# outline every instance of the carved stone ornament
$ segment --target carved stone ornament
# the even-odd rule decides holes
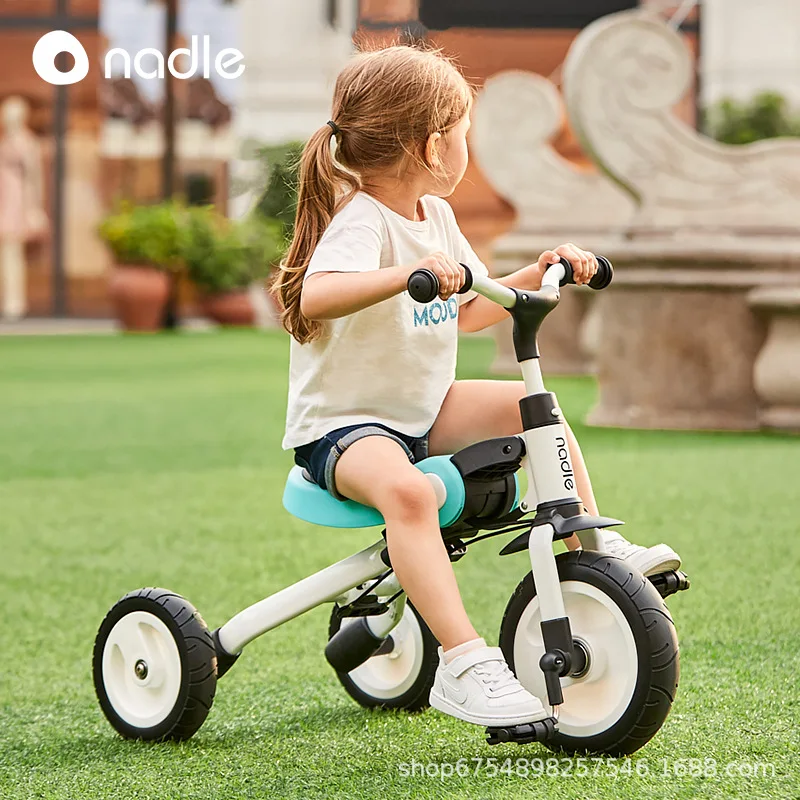
[[[632,216],[635,204],[630,196],[599,172],[579,167],[563,157],[553,148],[551,141],[564,127],[564,111],[559,91],[548,79],[532,73],[506,70],[490,78],[477,98],[470,135],[470,146],[482,171],[495,190],[513,205],[518,215],[515,232],[551,232],[568,229],[575,238],[582,231],[601,231],[605,234],[624,227]]]
[[[563,88],[570,121],[585,150],[592,159],[640,203],[631,227],[634,232],[725,229],[729,231],[797,234],[800,230],[800,141],[787,139],[767,141],[745,146],[722,145],[696,132],[671,112],[693,81],[693,61],[680,35],[651,12],[636,10],[612,14],[593,23],[581,32],[571,47],[563,68]]]

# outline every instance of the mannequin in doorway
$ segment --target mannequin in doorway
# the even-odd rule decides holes
[[[27,102],[21,97],[11,96],[0,105],[0,124],[2,131],[0,138],[0,283],[2,298],[1,314],[4,319],[15,320],[23,316],[27,310],[25,244],[44,235],[49,224],[43,206],[43,176],[41,148],[38,139],[27,127],[29,108]]]

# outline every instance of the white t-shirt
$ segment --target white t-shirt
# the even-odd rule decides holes
[[[291,339],[289,395],[284,450],[313,442],[332,430],[349,425],[378,422],[410,436],[422,436],[430,429],[455,378],[459,305],[475,296],[473,292],[425,304],[417,303],[405,292],[355,313],[325,322],[326,331],[321,339],[302,345]],[[361,272],[415,262],[439,250],[468,265],[477,274],[489,274],[457,226],[453,210],[445,200],[431,196],[422,197],[424,220],[411,221],[362,192],[335,215],[311,257],[306,276],[318,272]]]

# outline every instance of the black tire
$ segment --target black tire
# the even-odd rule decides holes
[[[406,648],[413,648],[413,658],[403,680],[393,689],[389,682],[381,692],[369,678],[375,674],[380,675],[383,667],[389,664],[391,655],[374,655],[359,667],[348,673],[336,671],[337,677],[347,692],[357,703],[368,708],[402,709],[413,712],[422,711],[430,706],[429,697],[438,663],[438,643],[425,622],[408,600],[403,619],[393,633],[398,634],[398,629],[404,626],[399,635],[410,636],[405,641]],[[329,622],[328,639],[332,638],[340,629],[342,620],[335,605]]]
[[[217,661],[212,639],[205,622],[193,606],[179,595],[162,588],[144,588],[125,595],[110,609],[99,629],[93,649],[93,676],[96,693],[102,710],[112,727],[125,738],[162,741],[188,739],[201,727],[211,709],[216,689]],[[147,622],[148,636],[159,637],[151,642],[148,658],[156,662],[151,669],[143,656],[131,666],[117,644],[133,624],[140,639],[144,640],[141,621]],[[146,680],[153,668],[161,675],[161,687],[168,685],[149,718],[136,716],[151,700],[141,693],[148,689],[136,680]],[[108,671],[104,670],[104,655],[108,649]],[[150,616],[131,617],[136,611]],[[178,655],[169,643],[169,636],[174,643]],[[137,653],[135,643],[128,652]],[[138,677],[137,668],[144,673],[144,678]]]
[[[553,750],[570,753],[597,753],[617,756],[631,754],[648,742],[662,726],[675,699],[679,676],[679,648],[674,624],[662,599],[650,582],[619,559],[592,551],[575,551],[556,557],[560,582],[571,581],[589,585],[604,595],[622,614],[632,636],[635,649],[635,686],[632,667],[622,680],[634,687],[625,706],[629,688],[621,692],[619,704],[606,718],[601,717],[594,725],[599,727],[608,719],[607,729],[590,731],[591,722],[582,729],[590,732],[586,735],[575,735],[583,723],[574,725],[570,733],[569,717],[570,687],[564,689],[565,702],[560,709],[559,731],[545,744]],[[531,638],[520,639],[527,643],[515,651],[515,643],[522,617],[536,593],[531,572],[521,582],[510,599],[501,624],[500,645],[511,668],[529,691],[539,679],[537,674],[539,653],[530,645]],[[524,666],[515,660],[526,647],[532,655]],[[621,647],[614,647],[611,656],[631,660]],[[574,598],[591,591],[572,584]],[[585,686],[574,689],[575,694],[592,690],[588,675]],[[618,622],[620,636],[627,637],[623,624]],[[527,624],[539,627],[534,615]],[[610,606],[606,610],[613,619],[616,613]],[[603,662],[604,655],[597,659],[598,670]],[[579,633],[573,625],[573,636],[579,638]],[[520,673],[535,677],[523,680]],[[537,692],[545,703],[544,693]]]

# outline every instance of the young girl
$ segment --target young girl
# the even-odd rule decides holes
[[[274,288],[284,308],[282,322],[292,336],[287,425],[283,444],[319,485],[338,498],[349,498],[378,509],[385,519],[388,550],[397,579],[438,640],[440,661],[430,697],[431,705],[462,720],[483,725],[512,725],[540,719],[550,714],[513,676],[498,647],[488,647],[468,620],[439,530],[437,504],[431,485],[412,463],[429,455],[450,454],[474,442],[522,432],[518,401],[526,393],[522,382],[455,379],[457,331],[480,331],[507,316],[505,310],[473,292],[456,296],[464,280],[463,262],[480,275],[488,272],[459,229],[447,198],[462,179],[468,162],[467,139],[473,91],[453,64],[436,53],[405,46],[357,55],[337,78],[331,119],[310,138],[302,156],[295,235]],[[576,283],[587,283],[598,267],[594,256],[569,243],[543,253],[537,261],[500,281],[520,289],[538,289],[544,270],[564,255],[573,265]],[[606,548],[649,574],[679,567],[679,557],[665,544],[645,550],[607,532]],[[438,274],[441,298],[425,306],[414,302],[405,290],[409,275],[422,266]],[[569,431],[571,453],[580,494],[590,515],[598,512],[580,449]]]

